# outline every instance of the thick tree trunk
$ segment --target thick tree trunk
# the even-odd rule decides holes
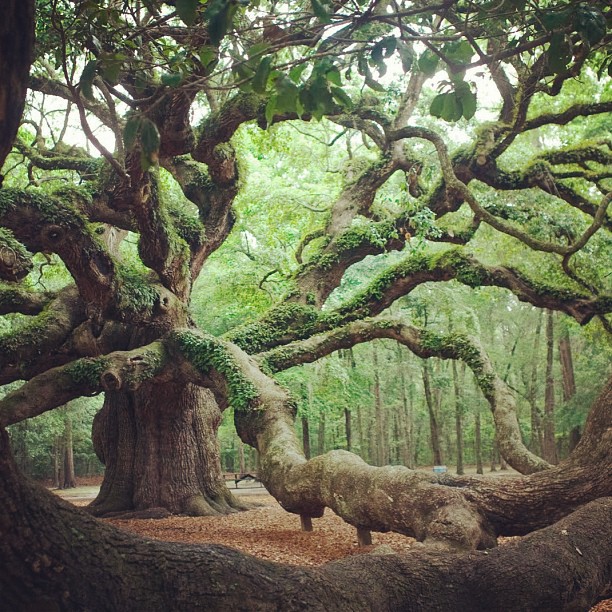
[[[132,393],[107,392],[104,404],[94,421],[93,436],[96,453],[106,467],[104,479],[99,495],[89,508],[96,516],[136,511],[181,513],[193,515],[207,515],[224,514],[243,507],[233,497],[225,485],[221,470],[219,449],[216,435],[221,413],[210,392],[191,384],[154,384],[148,383]]]
[[[34,28],[35,24],[34,13],[35,0],[6,0],[3,4],[0,25],[0,74],[2,78],[0,82],[0,170],[9,152],[19,125],[24,106],[24,102],[27,89],[28,77],[34,44]]]
[[[612,571],[612,499],[603,499],[589,504],[553,526],[485,554],[454,553],[419,550],[403,555],[358,555],[317,568],[290,567],[262,561],[220,546],[199,546],[144,540],[111,528],[20,478],[8,451],[7,436],[2,429],[0,438],[0,600],[6,610],[124,611],[175,612],[240,610],[329,611],[399,610],[412,611],[452,609],[468,612],[558,612],[586,609],[599,598],[609,594]]]

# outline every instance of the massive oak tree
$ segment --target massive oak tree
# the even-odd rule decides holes
[[[240,508],[222,483],[215,433],[223,410],[232,405],[239,436],[260,451],[260,478],[285,508],[308,519],[329,507],[360,530],[392,530],[414,536],[428,547],[410,556],[380,556],[342,562],[309,572],[259,562],[224,549],[144,543],[111,529],[29,485],[16,473],[4,431],[0,440],[1,597],[18,609],[28,605],[73,609],[198,609],[202,606],[282,609],[433,609],[460,604],[461,609],[579,609],[608,594],[612,561],[609,548],[612,482],[610,382],[595,402],[581,441],[568,460],[554,468],[524,447],[516,416],[516,399],[476,339],[458,333],[445,335],[388,315],[388,307],[423,283],[455,280],[471,287],[497,286],[536,306],[556,310],[609,334],[612,299],[604,290],[605,273],[595,260],[605,253],[611,181],[610,141],[599,131],[612,107],[607,82],[610,9],[604,3],[550,2],[388,2],[241,6],[238,2],[52,2],[39,2],[36,59],[27,84],[34,95],[59,101],[78,115],[90,152],[70,144],[67,128],[52,133],[30,117],[14,141],[14,155],[27,164],[29,185],[4,183],[0,193],[1,314],[18,314],[12,331],[1,336],[0,383],[20,383],[0,401],[2,428],[53,409],[81,395],[104,393],[105,403],[94,423],[94,445],[106,468],[103,486],[89,512],[99,515],[128,512],[214,514]],[[352,453],[337,451],[306,461],[293,431],[294,403],[273,373],[376,338],[393,338],[421,357],[461,360],[469,367],[491,407],[502,455],[524,476],[497,481],[419,474],[401,466],[370,467]],[[362,137],[377,157],[348,173],[323,225],[301,241],[286,295],[263,316],[218,338],[196,327],[188,308],[194,283],[233,228],[233,202],[248,179],[232,139],[243,126],[323,120]],[[7,27],[2,28],[1,152],[9,151],[23,99],[31,20],[30,4],[9,3]],[[332,308],[327,300],[351,265],[388,250],[404,253],[362,291]],[[481,232],[514,239],[550,278],[470,253],[470,244]],[[495,120],[479,125],[471,141],[457,150],[443,125],[472,119],[483,96],[481,78],[497,100]],[[57,256],[73,281],[56,291],[37,290],[28,277],[34,256]],[[375,201],[378,191],[399,174],[405,182],[406,206],[382,211]],[[559,233],[522,194],[572,217],[571,232]],[[589,139],[566,143],[547,129],[587,122]],[[440,244],[423,251],[406,247],[425,215],[432,220],[427,238]],[[584,77],[594,91],[588,102],[562,96],[568,82]],[[497,535],[525,535],[524,541],[486,554],[474,550],[494,547]],[[512,567],[526,582],[507,586],[499,569]],[[125,255],[125,236],[137,236],[138,263]],[[401,90],[383,85],[386,70],[400,71]],[[507,163],[516,147],[523,151],[520,166]],[[421,180],[423,166],[433,167],[430,185]],[[63,185],[54,191],[39,186],[56,179]],[[98,136],[105,125],[115,144]],[[540,148],[524,146],[534,133]],[[605,80],[597,90],[595,73]]]

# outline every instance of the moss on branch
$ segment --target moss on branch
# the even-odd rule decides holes
[[[248,380],[241,368],[223,341],[210,335],[191,331],[175,331],[170,335],[170,340],[180,351],[186,360],[200,373],[206,376],[213,370],[220,374],[226,380],[228,395],[228,403],[238,411],[244,411],[248,409],[252,401],[258,396],[258,392],[253,383]]]

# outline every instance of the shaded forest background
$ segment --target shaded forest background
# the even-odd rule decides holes
[[[297,427],[307,455],[314,456],[335,448],[351,450],[373,465],[398,464],[414,467],[442,464],[461,474],[465,465],[474,465],[478,471],[505,468],[497,450],[491,413],[470,372],[463,365],[435,359],[423,360],[392,340],[376,340],[276,375],[278,380],[290,390],[298,405]],[[220,337],[242,324],[257,319],[288,290],[290,274],[299,266],[295,253],[302,255],[301,238],[316,229],[328,213],[326,205],[340,190],[342,182],[375,156],[362,138],[325,120],[296,128],[293,124],[274,126],[263,132],[254,126],[244,126],[235,139],[246,164],[250,179],[236,201],[237,222],[227,242],[211,257],[206,278],[197,282],[192,301],[194,317],[199,326]],[[524,304],[506,290],[488,287],[472,288],[455,281],[424,284],[393,305],[391,314],[440,332],[466,332],[479,339],[502,377],[517,394],[522,437],[530,449],[553,463],[566,457],[577,441],[588,409],[608,375],[612,353],[610,341],[597,322],[583,328],[567,316]],[[104,471],[91,446],[91,423],[102,402],[102,396],[77,399],[61,409],[9,427],[15,457],[25,473],[60,487],[74,486],[74,478],[99,475]],[[484,261],[500,258],[546,278],[547,273],[509,238],[492,240],[493,230],[483,229],[472,242],[473,251]],[[363,289],[370,278],[406,254],[398,251],[370,257],[352,267],[328,302],[330,308]],[[257,451],[239,442],[230,408],[219,431],[223,471],[256,471]],[[480,195],[486,197],[532,198],[542,214],[532,220],[532,230],[565,235],[574,232],[572,214],[559,215],[539,192],[533,189],[519,195]],[[58,289],[70,280],[58,258],[38,256],[38,273],[31,276],[38,289]],[[383,214],[410,206],[405,184],[398,175],[379,192],[376,205]],[[429,240],[440,228],[423,212],[406,249],[415,253],[436,250],[437,245]],[[8,163],[7,181],[22,182],[31,171],[16,154]],[[458,146],[473,128],[466,125],[445,127]],[[138,266],[135,239],[128,238],[121,247],[133,266]],[[23,320],[23,314],[2,317],[0,331],[9,331]],[[573,127],[556,129],[553,138],[571,140]],[[30,96],[31,112],[45,113],[34,95]],[[173,190],[172,182],[161,169],[163,188]],[[608,238],[588,248],[609,250]],[[422,170],[423,182],[435,171],[433,166]],[[25,125],[20,137],[34,138]],[[539,143],[533,139],[525,145],[537,150]],[[316,239],[305,248],[316,248]]]

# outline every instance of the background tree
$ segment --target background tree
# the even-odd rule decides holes
[[[606,260],[611,146],[604,140],[564,143],[574,120],[587,122],[585,135],[612,106],[591,70],[603,74],[609,67],[607,23],[610,9],[602,4],[515,2],[491,7],[465,3],[352,6],[315,3],[281,15],[274,6],[242,7],[235,3],[62,3],[39,3],[38,57],[29,88],[73,107],[95,156],[63,144],[71,120],[55,136],[34,121],[35,140],[18,137],[14,149],[27,163],[29,185],[2,186],[0,200],[5,259],[3,276],[8,282],[2,312],[26,315],[24,323],[2,338],[1,382],[26,381],[0,401],[0,425],[14,424],[88,394],[105,392],[104,405],[94,422],[94,446],[106,465],[104,484],[92,510],[99,513],[162,509],[195,514],[226,512],[238,506],[221,481],[216,433],[222,411],[231,404],[239,437],[259,450],[261,479],[287,510],[314,519],[328,506],[361,531],[394,529],[431,545],[465,549],[492,547],[498,534],[524,534],[560,519],[580,506],[610,493],[610,383],[595,402],[581,441],[567,461],[554,468],[526,449],[521,438],[514,395],[478,342],[457,325],[451,335],[430,316],[419,322],[379,314],[423,283],[455,280],[469,287],[497,286],[538,307],[561,311],[583,325],[594,319],[607,331],[611,299],[605,292],[606,270],[589,262]],[[287,609],[308,606],[310,596],[337,607],[403,607],[409,593],[405,586],[439,555],[357,561],[308,575],[315,588],[306,595],[299,570],[270,569],[223,551],[206,566],[207,576],[175,597],[176,577],[203,552],[160,545],[148,550],[30,488],[18,478],[2,431],[0,454],[3,597],[13,607],[63,598],[63,607],[88,607],[99,600],[158,609],[188,601],[206,602],[206,593],[233,599],[216,576],[227,564],[244,563],[242,587],[253,586],[252,606],[283,600]],[[420,358],[460,359],[467,364],[491,408],[501,454],[525,476],[498,481],[420,474],[399,466],[373,468],[343,449],[305,460],[293,428],[294,403],[272,374],[381,337],[402,343]],[[367,146],[362,159],[348,156],[348,168],[327,194],[328,210],[317,229],[300,235],[291,265],[280,257],[273,271],[280,279],[260,317],[226,331],[224,338],[197,330],[189,306],[193,285],[213,252],[229,239],[235,220],[232,206],[247,181],[235,135],[282,122],[304,122],[329,118],[333,146],[351,129]],[[506,567],[534,553],[542,567],[536,589],[512,590],[515,609],[579,606],[606,593],[610,504],[602,499],[494,558]],[[491,598],[491,609],[499,608],[499,583],[484,591],[482,576],[496,561],[471,561],[459,553],[442,563],[450,573],[465,565],[473,580],[461,581],[467,609]],[[469,70],[483,70],[497,94],[496,121],[479,124],[463,147],[455,147],[457,132],[440,126],[474,118],[478,103],[478,77]],[[27,285],[31,254],[57,255],[74,281],[56,292],[40,291]],[[372,267],[366,284],[334,297],[350,268],[361,262]],[[359,584],[361,562],[382,579],[347,593],[339,584]],[[566,84],[580,74],[588,100],[563,95]],[[131,597],[121,589],[103,594],[116,575],[129,576]],[[404,73],[387,88],[381,81],[395,60]],[[396,180],[404,186],[402,200],[380,201]],[[252,256],[255,236],[244,229],[239,249]],[[262,575],[283,591],[280,599],[258,585]],[[526,160],[524,151],[536,134],[542,147]],[[97,122],[109,128],[114,144],[105,146]],[[35,187],[44,180],[63,184],[52,193]],[[78,546],[67,547],[69,530],[82,534]],[[531,208],[532,189],[542,197],[542,209]],[[288,253],[291,240],[281,238],[279,253]],[[575,559],[576,551],[589,546],[588,559]],[[437,95],[429,85],[444,72]],[[451,594],[432,582],[442,601]],[[366,257],[397,251],[372,263]],[[559,541],[559,528],[576,538]],[[192,109],[203,116],[194,130]],[[564,210],[564,223],[556,223],[556,209]]]

